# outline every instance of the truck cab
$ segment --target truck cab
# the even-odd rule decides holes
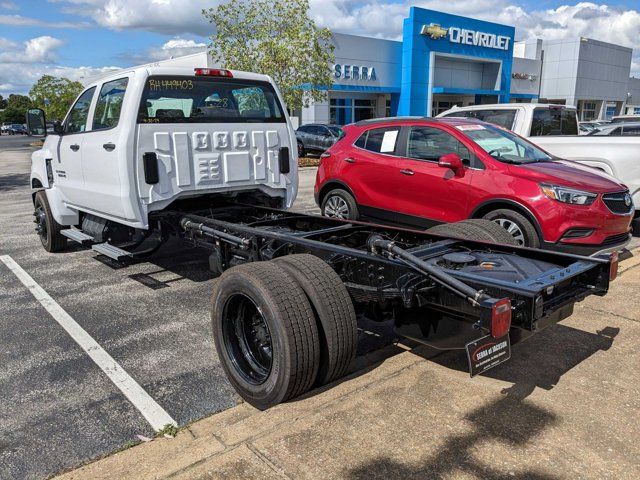
[[[145,67],[115,72],[89,84],[74,102],[62,123],[46,136],[43,147],[32,155],[31,184],[34,198],[43,189],[53,218],[62,227],[82,225],[84,218],[98,219],[134,229],[149,230],[149,213],[160,211],[178,200],[204,198],[214,195],[235,196],[241,194],[254,195],[269,206],[281,208],[291,207],[297,192],[297,156],[295,134],[279,91],[270,77],[253,73],[207,68]],[[29,110],[28,119],[31,131],[44,132],[46,123],[43,111]]]

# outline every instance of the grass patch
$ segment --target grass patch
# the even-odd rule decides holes
[[[298,166],[301,167],[315,167],[319,166],[320,162],[320,158],[304,157],[298,159]]]
[[[160,430],[156,432],[156,437],[160,437],[166,435],[173,437],[177,436],[178,430],[178,429],[175,425],[167,424]]]

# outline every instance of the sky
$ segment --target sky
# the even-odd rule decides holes
[[[62,76],[82,81],[105,70],[124,67],[201,51],[208,43],[208,37],[215,28],[200,14],[203,8],[215,7],[222,0],[0,0],[0,95],[28,92],[33,83],[43,74]],[[543,0],[310,0],[310,14],[319,26],[325,26],[336,32],[400,40],[402,32],[402,23],[412,5],[516,26],[516,40],[531,38],[557,39],[583,36],[635,48],[630,73],[640,77],[640,0],[622,0],[602,3]]]

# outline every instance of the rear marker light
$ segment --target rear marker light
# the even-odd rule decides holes
[[[505,298],[497,301],[492,305],[490,329],[491,336],[494,338],[499,338],[509,333],[511,325],[511,303],[509,299]]]
[[[610,254],[610,263],[609,280],[612,281],[617,277],[618,272],[619,256],[617,251]]]
[[[195,68],[194,71],[196,76],[209,76],[220,77],[233,78],[233,74],[230,70],[222,69],[199,68]]]

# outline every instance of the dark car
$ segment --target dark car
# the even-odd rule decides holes
[[[599,126],[592,130],[588,135],[599,136],[640,136],[640,122],[628,122],[626,123],[618,122],[615,123]]]
[[[299,157],[303,157],[309,152],[317,152],[322,153],[336,143],[341,137],[343,133],[341,127],[337,125],[311,124],[300,126],[296,132],[298,151]]]
[[[629,242],[634,208],[628,188],[596,170],[552,157],[532,143],[501,127],[473,119],[451,118],[399,118],[362,122],[346,126],[343,138],[322,155],[314,190],[316,202],[325,216],[356,220],[364,217],[416,227],[426,227],[439,223],[450,223],[472,218],[492,220],[507,230],[519,245],[585,254],[619,250]]]
[[[14,135],[19,134],[23,135],[27,134],[26,128],[22,125],[20,124],[11,124],[6,128],[6,132],[10,135]]]

